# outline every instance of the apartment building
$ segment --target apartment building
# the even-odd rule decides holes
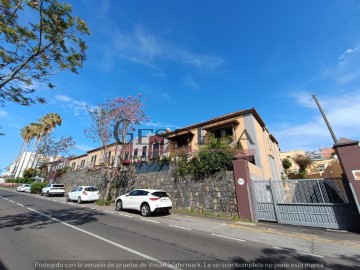
[[[207,121],[195,124],[176,130],[163,133],[162,136],[169,141],[163,148],[165,153],[172,155],[176,155],[183,151],[190,155],[194,155],[207,143],[207,139],[209,134],[225,143],[235,148],[241,146],[243,150],[251,159],[250,168],[250,172],[252,179],[281,179],[283,170],[278,143],[274,136],[268,130],[264,122],[255,109],[251,109],[238,111],[211,119]]]

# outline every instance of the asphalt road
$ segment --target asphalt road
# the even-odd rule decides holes
[[[0,269],[18,270],[27,269],[360,269],[358,263],[349,260],[321,257],[278,248],[264,244],[252,242],[202,230],[198,230],[161,222],[165,217],[152,216],[145,218],[133,213],[109,211],[107,213],[72,203],[56,202],[47,199],[4,190],[0,190]]]

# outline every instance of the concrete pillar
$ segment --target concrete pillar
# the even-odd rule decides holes
[[[360,214],[360,150],[359,141],[354,141],[342,138],[333,146],[339,159],[342,170],[345,175],[348,182],[356,204]]]
[[[238,212],[240,218],[251,220],[256,220],[253,206],[254,206],[254,202],[252,198],[253,194],[252,195],[251,185],[250,180],[251,182],[248,164],[248,157],[240,154],[235,156],[233,162],[234,178]]]

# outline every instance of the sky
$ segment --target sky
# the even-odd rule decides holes
[[[51,90],[40,86],[36,88],[39,96],[45,97],[48,102],[44,105],[20,106],[9,102],[0,108],[0,132],[7,134],[0,137],[0,170],[4,170],[17,156],[21,145],[20,129],[50,112],[60,114],[63,119],[62,125],[54,130],[55,136],[73,136],[78,149],[73,154],[80,154],[98,146],[84,136],[84,129],[89,128],[90,120],[85,109],[86,105],[93,106],[110,98],[132,96],[142,93],[146,103],[145,112],[150,120],[143,125],[154,129],[182,127],[235,111],[254,107],[261,116],[270,132],[277,138],[282,151],[299,149],[316,150],[334,145],[331,136],[312,97],[316,94],[338,139],[342,137],[360,140],[360,0],[336,0],[298,1],[293,0],[261,1],[228,0],[224,1],[204,0],[183,0],[179,1],[153,0],[67,0],[73,7],[73,14],[84,19],[90,28],[91,35],[85,39],[89,47],[87,60],[78,75],[66,71],[56,75],[51,81],[57,86]]]

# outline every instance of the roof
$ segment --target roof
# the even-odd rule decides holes
[[[213,118],[207,121],[195,124],[178,129],[173,131],[162,133],[162,136],[167,137],[172,135],[173,134],[177,133],[191,129],[197,128],[210,125],[213,124],[233,118],[240,116],[243,116],[248,114],[252,114],[259,123],[263,128],[265,127],[265,123],[264,122],[261,118],[260,116],[255,109],[256,108],[250,108],[252,109],[242,110],[238,111],[227,114]]]

